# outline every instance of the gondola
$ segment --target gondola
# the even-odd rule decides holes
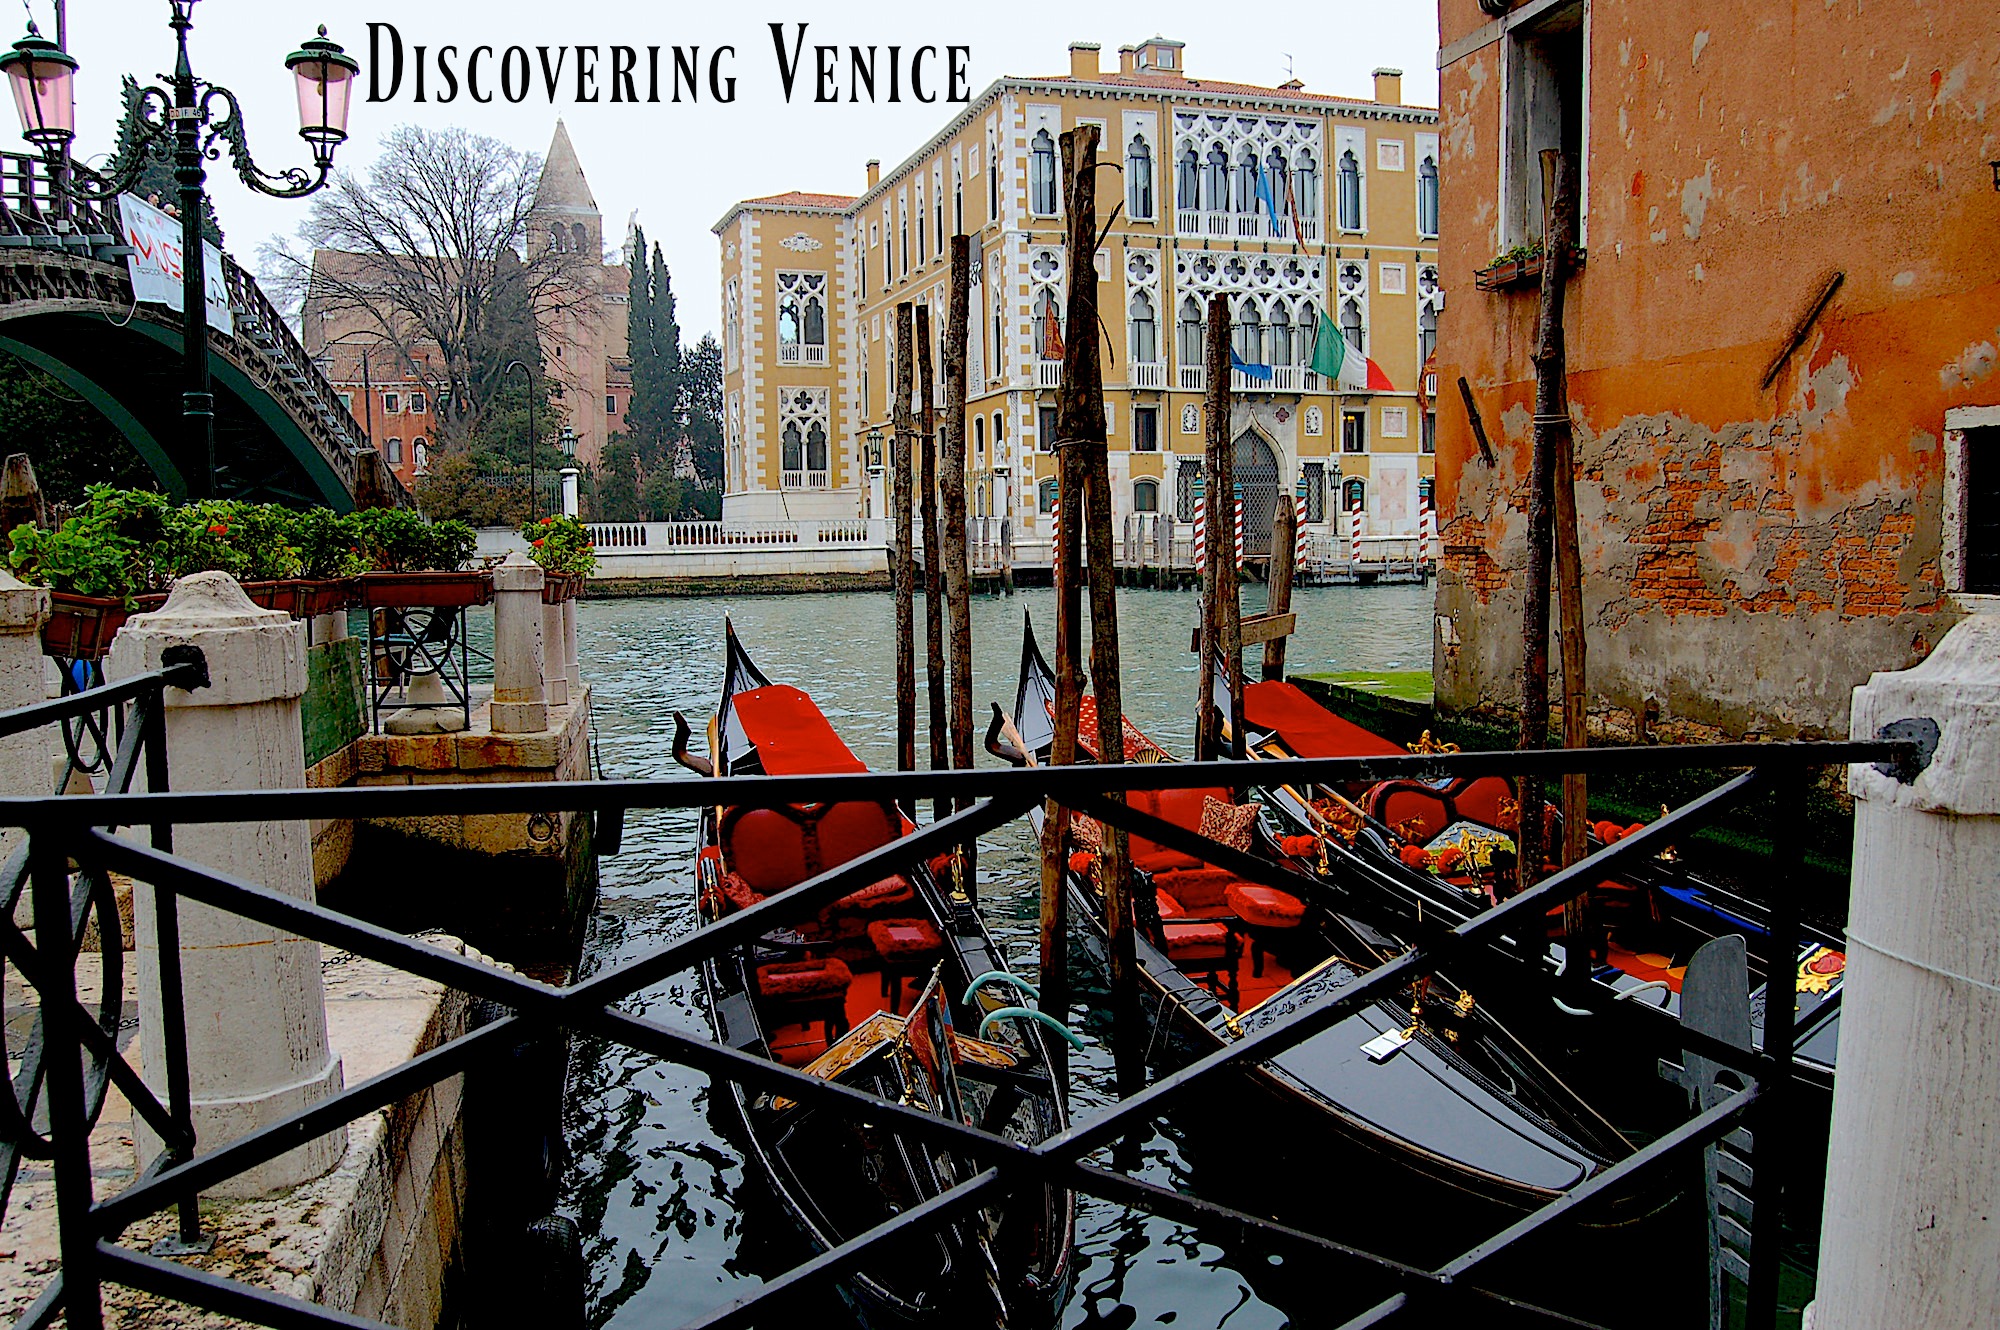
[[[1345,1195],[1380,1195],[1431,1215],[1406,1244],[1382,1235],[1404,1260],[1454,1253],[1457,1237],[1547,1202],[1631,1153],[1631,1144],[1563,1084],[1468,993],[1437,975],[1361,1011],[1248,1071],[1261,1102],[1229,1107],[1237,1131],[1254,1122],[1259,1164],[1275,1176],[1321,1178]],[[1139,979],[1151,1046],[1195,1058],[1333,997],[1341,988],[1405,950],[1398,940],[1312,899],[1303,873],[1297,895],[1253,884],[1136,836],[1131,840]],[[1012,734],[997,719],[988,748],[1015,761],[1045,760],[1053,738],[1054,676],[1026,625]],[[1279,861],[1279,849],[1226,789],[1133,792],[1133,806],[1192,830],[1208,819],[1248,833],[1251,851]],[[1100,962],[1108,944],[1091,854],[1072,854],[1066,893],[1075,926]],[[1172,760],[1127,718],[1124,727],[1128,761]],[[1646,1207],[1641,1197],[1599,1213],[1606,1223],[1628,1222]],[[1087,705],[1082,731],[1087,750],[1095,747],[1094,705]],[[1331,1149],[1337,1139],[1360,1149]]]
[[[1303,790],[1275,783],[1265,791],[1271,807],[1286,823],[1299,863],[1348,895],[1385,907],[1397,916],[1451,927],[1492,905],[1513,862],[1513,831],[1519,820],[1509,782],[1497,775],[1444,781],[1391,780],[1351,788]],[[1591,978],[1606,994],[1677,1022],[1682,978],[1693,952],[1711,939],[1733,933],[1746,938],[1752,987],[1749,997],[1753,1044],[1761,1047],[1766,978],[1771,966],[1767,912],[1761,904],[1692,875],[1671,855],[1629,864],[1591,890],[1591,915],[1601,934],[1592,956]],[[1260,681],[1244,687],[1245,752],[1253,758],[1405,755],[1408,751],[1328,711],[1289,681]],[[1830,1095],[1838,1037],[1844,941],[1806,925],[1790,967],[1797,992],[1796,1079]],[[1574,1028],[1588,1012],[1541,999],[1534,1013]],[[1563,963],[1558,911],[1551,916],[1545,961],[1552,971]],[[1594,849],[1639,829],[1599,822],[1588,833]],[[1608,1070],[1615,1060],[1596,1060]]]
[[[1030,1143],[1059,1133],[1067,1123],[1040,1023],[1020,1001],[1022,990],[966,897],[946,891],[932,865],[917,863],[705,963],[702,972],[713,1033],[719,1042],[838,1083]],[[843,1280],[840,1293],[868,1327],[1055,1325],[1073,1280],[1074,1197],[1068,1189],[1028,1184],[994,1207],[894,1242]],[[821,1253],[936,1196],[979,1170],[971,1160],[849,1115],[729,1083],[752,1165],[812,1247]],[[915,830],[891,803],[836,801],[776,808],[714,807],[704,810],[696,872],[696,924],[703,927]],[[687,755],[683,720],[675,757],[702,774],[833,774],[865,771],[804,691],[767,680],[725,622],[728,671],[709,737],[713,762]]]

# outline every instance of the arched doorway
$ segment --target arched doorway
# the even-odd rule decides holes
[[[1279,472],[1277,459],[1269,443],[1256,430],[1246,430],[1235,441],[1234,478],[1244,494],[1244,552],[1246,558],[1268,558],[1271,553],[1275,508],[1279,490]]]

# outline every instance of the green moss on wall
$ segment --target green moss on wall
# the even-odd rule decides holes
[[[367,729],[361,639],[350,637],[311,646],[307,651],[308,681],[301,712],[306,762],[309,769],[360,737]]]

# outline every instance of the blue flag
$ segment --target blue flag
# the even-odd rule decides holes
[[[1254,381],[1265,382],[1272,380],[1272,367],[1267,364],[1247,364],[1240,359],[1235,350],[1231,347],[1230,356],[1231,369]]]
[[[1273,229],[1277,234],[1282,235],[1284,231],[1274,190],[1270,177],[1262,168],[1260,164],[1255,164],[1256,176],[1256,196],[1263,203],[1270,218]]]

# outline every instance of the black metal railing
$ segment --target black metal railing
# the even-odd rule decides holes
[[[28,830],[22,862],[33,880],[36,940],[10,929],[5,950],[42,998],[39,1076],[50,1130],[42,1137],[25,1127],[37,1110],[18,1095],[0,1137],[53,1159],[62,1271],[19,1325],[44,1325],[60,1310],[73,1330],[101,1326],[101,1286],[113,1282],[272,1327],[378,1324],[136,1251],[119,1242],[129,1225],[179,1204],[185,1241],[196,1240],[195,1195],[552,1029],[588,1033],[729,1081],[854,1114],[963,1155],[981,1170],[929,1202],[861,1234],[692,1323],[706,1328],[752,1325],[785,1296],[849,1273],[884,1244],[1025,1184],[1051,1183],[1175,1220],[1215,1227],[1389,1277],[1401,1291],[1348,1323],[1351,1327],[1496,1306],[1568,1326],[1593,1323],[1486,1288],[1481,1277],[1498,1254],[1686,1158],[1751,1120],[1756,1150],[1783,1139],[1793,1045],[1791,1003],[1771,1003],[1760,1052],[1642,1017],[1625,1003],[1562,991],[1668,1055],[1695,1052],[1740,1074],[1743,1088],[1441,1267],[1425,1269],[1099,1165],[1089,1157],[1148,1124],[1226,1069],[1265,1061],[1458,958],[1512,969],[1519,981],[1553,991],[1558,980],[1508,938],[1542,936],[1545,914],[1620,867],[1653,856],[1753,795],[1776,794],[1776,875],[1771,885],[1770,954],[1795,954],[1798,907],[1790,867],[1800,859],[1801,805],[1813,767],[1883,762],[1914,778],[1915,746],[1896,742],[1738,744],[1555,752],[1446,754],[1245,764],[1223,762],[908,773],[202,793],[166,791],[159,690],[194,679],[190,664],[110,687],[96,701],[137,705],[134,757],[121,754],[114,791],[126,790],[142,748],[153,792],[81,798],[0,798],[0,825]],[[867,884],[1021,817],[1050,799],[1258,882],[1297,889],[1284,867],[1211,842],[1108,797],[1126,790],[1521,775],[1682,770],[1743,767],[1743,774],[1487,912],[1425,934],[1406,952],[1309,1007],[1254,1030],[1042,1142],[1029,1145],[844,1087],[618,1009],[621,1001]],[[577,811],[599,818],[599,847],[614,852],[628,810],[860,800],[915,803],[918,798],[971,801],[963,811],[590,979],[558,989],[174,856],[174,824]],[[172,1057],[184,1019],[176,974],[161,974],[170,1081],[164,1102],[142,1084],[75,997],[76,919],[100,889],[69,883],[70,861],[86,885],[115,870],[157,890],[162,964],[174,957],[175,902],[184,898],[421,976],[505,1007],[512,1013],[237,1141],[191,1156],[185,1056]],[[170,1149],[122,1193],[93,1201],[87,1142],[94,1107],[88,1071],[113,1078]],[[1783,1170],[1755,1168],[1749,1324],[1761,1330],[1776,1323]],[[56,722],[87,703],[73,698],[0,716],[0,736]],[[153,827],[150,846],[113,836],[117,825]],[[99,910],[108,948],[117,917]]]

